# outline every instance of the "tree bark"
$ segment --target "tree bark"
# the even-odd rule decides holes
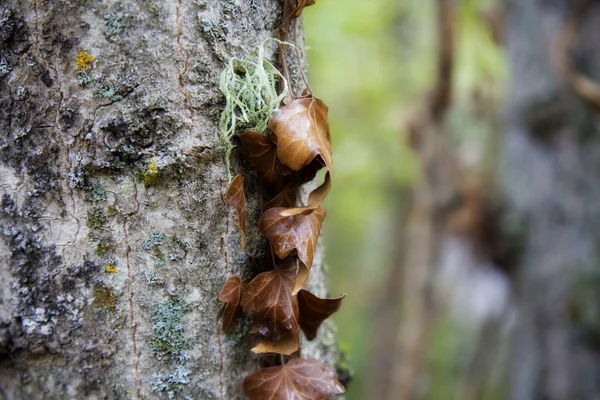
[[[97,399],[162,398],[243,399],[242,381],[245,374],[258,368],[258,357],[249,352],[253,342],[247,318],[228,336],[220,332],[218,293],[230,273],[249,279],[270,266],[268,244],[256,228],[262,202],[256,175],[237,150],[233,152],[232,169],[246,174],[248,209],[246,250],[241,249],[235,214],[223,201],[228,181],[217,125],[224,101],[218,89],[219,74],[230,56],[243,56],[269,36],[280,23],[280,0],[250,1],[233,0],[207,1],[113,0],[109,1],[11,0],[0,6],[0,199],[0,399]],[[334,367],[337,356],[334,327],[327,322],[316,341],[303,346],[303,356],[319,358]],[[322,297],[326,293],[321,250],[311,271],[311,291]]]
[[[583,2],[573,1],[539,1],[515,0],[510,2],[506,29],[511,81],[507,117],[507,131],[504,140],[502,174],[504,192],[510,200],[513,213],[523,222],[524,252],[516,278],[518,321],[514,329],[514,351],[510,367],[512,399],[596,399],[600,391],[598,333],[600,318],[598,311],[598,228],[600,221],[598,172],[600,165],[600,140],[598,134],[598,116],[572,75],[575,70],[595,82],[600,82],[600,53],[597,40],[600,34],[600,6],[594,2],[574,21],[576,10]],[[567,28],[574,31],[572,45],[567,51],[562,42]],[[574,69],[564,67],[565,60],[573,64]]]

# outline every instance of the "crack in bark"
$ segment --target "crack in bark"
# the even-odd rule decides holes
[[[183,28],[180,19],[180,8],[183,0],[178,0],[176,8],[176,37],[177,47],[180,52],[184,55],[184,62],[183,69],[179,72],[178,77],[178,88],[182,95],[183,99],[183,106],[187,111],[189,115],[190,122],[189,131],[190,136],[192,135],[194,123],[193,115],[192,110],[189,105],[189,95],[188,91],[184,88],[184,78],[187,73],[190,53],[185,48],[182,44],[181,40]]]
[[[222,350],[221,331],[219,324],[219,313],[217,313],[216,324],[217,339],[218,343],[219,357],[219,392],[222,400],[224,399],[223,386],[223,373],[224,359],[224,355]]]
[[[139,365],[140,355],[137,349],[136,335],[137,331],[137,324],[135,321],[134,304],[133,299],[134,295],[133,290],[133,285],[135,281],[131,268],[130,258],[131,246],[129,243],[129,236],[127,228],[127,223],[130,217],[138,213],[139,209],[139,205],[137,185],[138,184],[134,183],[136,207],[136,210],[126,215],[122,225],[125,242],[125,259],[127,268],[129,284],[128,286],[129,292],[129,298],[128,300],[130,309],[131,329],[131,334],[132,346],[134,355],[133,370],[134,385],[136,386],[136,399],[141,399],[141,383],[139,377]]]

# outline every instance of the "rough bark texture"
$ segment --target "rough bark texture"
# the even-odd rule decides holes
[[[597,114],[572,91],[564,75],[556,65],[554,52],[560,51],[560,36],[571,9],[578,1],[546,1],[514,0],[509,3],[508,23],[506,28],[511,80],[506,136],[504,141],[503,186],[515,213],[524,223],[525,251],[516,279],[516,289],[519,318],[514,330],[515,336],[510,372],[512,380],[510,397],[515,400],[538,399],[597,399],[600,392],[598,338],[600,315],[598,311],[598,265],[600,254],[598,229],[600,222],[598,171],[600,167],[600,138],[598,134]],[[571,57],[577,69],[596,82],[600,82],[600,54],[598,42],[600,35],[600,8],[597,2],[585,11],[581,21],[576,26],[577,36]]]
[[[280,0],[141,1],[127,0],[98,1],[12,0],[0,5],[0,237],[0,399],[164,398],[242,399],[242,376],[258,367],[257,357],[248,352],[253,342],[246,319],[229,336],[220,333],[218,294],[229,273],[248,278],[270,266],[267,244],[256,228],[261,199],[256,176],[238,153],[234,151],[233,169],[247,173],[248,237],[246,251],[241,250],[234,212],[222,201],[228,184],[217,126],[223,100],[218,90],[219,74],[230,55],[242,56],[273,33],[280,20]],[[315,343],[304,347],[303,355],[334,363],[337,355],[332,325],[326,323]],[[322,256],[317,258],[311,274],[311,291],[325,296]],[[94,57],[93,64],[76,66],[76,58],[81,50]]]

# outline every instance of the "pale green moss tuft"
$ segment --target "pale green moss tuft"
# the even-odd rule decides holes
[[[232,146],[231,141],[234,135],[241,129],[255,130],[262,133],[266,131],[269,119],[279,106],[281,102],[288,94],[288,83],[280,72],[265,58],[264,51],[264,42],[249,53],[246,58],[240,59],[235,57],[231,58],[220,76],[220,89],[226,100],[226,106],[221,116],[219,128],[221,136],[221,140],[226,147],[226,163],[229,174]],[[283,80],[283,91],[278,95],[277,84],[278,79]]]

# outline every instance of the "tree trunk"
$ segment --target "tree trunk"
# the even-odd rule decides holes
[[[223,201],[228,181],[217,125],[224,101],[218,89],[220,72],[231,55],[242,56],[273,34],[280,21],[280,0],[164,1],[107,1],[13,0],[0,7],[0,193],[0,399],[99,399],[160,398],[241,399],[243,375],[258,368],[258,358],[249,352],[254,340],[248,333],[250,321],[244,319],[230,335],[220,333],[218,293],[230,273],[247,279],[270,267],[268,244],[257,229],[262,199],[256,176],[244,159],[234,150],[232,169],[246,174],[248,209],[248,233],[246,249],[242,251],[235,214]],[[315,343],[303,346],[303,357],[317,357],[331,365],[337,357],[333,326],[327,323]],[[311,272],[311,292],[325,296],[322,256],[317,256]]]
[[[516,280],[518,321],[514,329],[514,350],[510,369],[512,377],[511,398],[516,400],[537,399],[597,399],[600,392],[599,368],[600,364],[599,341],[600,315],[598,308],[600,282],[598,277],[600,254],[598,229],[600,222],[598,171],[600,167],[600,138],[598,134],[598,105],[591,96],[599,90],[592,81],[600,82],[600,4],[592,2],[586,9],[577,9],[587,2],[513,0],[509,5],[507,37],[511,81],[506,134],[504,141],[502,173],[504,191],[510,201],[514,213],[524,222],[524,252]],[[582,79],[588,79],[589,85],[581,85]]]

